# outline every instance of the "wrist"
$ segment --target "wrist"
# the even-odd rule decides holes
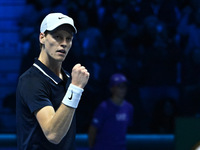
[[[66,105],[67,106],[74,108],[77,108],[82,95],[83,90],[84,91],[83,89],[72,84],[70,84],[66,93],[62,101],[62,103]]]

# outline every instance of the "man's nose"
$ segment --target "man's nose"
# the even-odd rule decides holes
[[[65,48],[67,47],[67,41],[68,40],[64,39],[61,44],[62,47]]]
[[[65,48],[68,46],[65,44],[61,44],[62,47]]]

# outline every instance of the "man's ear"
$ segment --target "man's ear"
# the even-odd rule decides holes
[[[44,44],[45,34],[44,33],[40,33],[39,38],[40,43],[43,44]]]

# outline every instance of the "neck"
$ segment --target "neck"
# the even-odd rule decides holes
[[[117,105],[121,105],[124,99],[122,98],[113,96],[111,99],[113,103]]]
[[[62,75],[61,71],[62,63],[60,62],[54,61],[56,60],[43,59],[43,57],[39,56],[38,60],[39,60],[47,67],[59,77],[62,79]]]

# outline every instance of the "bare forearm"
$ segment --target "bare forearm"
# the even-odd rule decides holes
[[[60,141],[67,133],[71,125],[72,120],[75,112],[75,109],[68,107],[62,104],[61,105],[51,120],[52,121],[48,124],[50,125],[49,128],[51,132],[55,134],[57,140]]]
[[[50,110],[53,108],[49,108],[47,107],[43,109],[47,109],[51,112],[48,118],[49,119],[45,121],[47,122],[42,121],[42,122],[40,121],[40,125],[41,125],[43,131],[47,139],[51,142],[55,144],[58,144],[67,133],[70,127],[75,111],[75,109],[69,107],[62,104],[61,104],[57,111],[55,112]],[[43,113],[42,115],[45,117],[46,114]],[[40,117],[40,119],[41,120],[44,119]]]

